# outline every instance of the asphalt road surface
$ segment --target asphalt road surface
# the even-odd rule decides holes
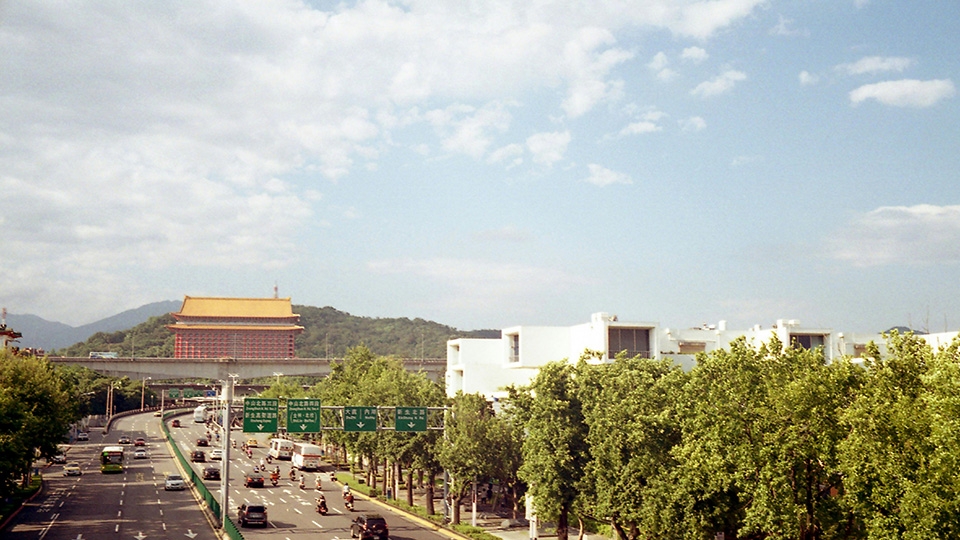
[[[2,536],[11,539],[51,540],[134,539],[138,540],[183,539],[213,540],[217,538],[192,491],[164,491],[164,475],[179,470],[162,437],[160,420],[150,412],[116,420],[107,437],[96,431],[90,433],[90,441],[68,445],[67,462],[80,462],[83,473],[80,477],[63,477],[61,464],[44,469],[46,492],[27,505]],[[261,528],[242,528],[244,539],[267,539],[298,540],[303,539],[346,540],[351,538],[350,524],[360,513],[377,513],[386,519],[391,540],[449,540],[449,536],[436,532],[421,522],[411,519],[376,502],[357,496],[353,513],[343,506],[341,486],[330,480],[330,466],[322,473],[304,472],[307,489],[299,489],[299,481],[289,480],[290,461],[274,461],[270,468],[281,467],[282,476],[278,486],[271,486],[267,473],[265,488],[244,488],[244,478],[267,454],[268,437],[260,435],[252,460],[239,451],[240,444],[252,437],[235,430],[230,433],[239,447],[230,451],[230,491],[229,514],[235,523],[239,504],[264,504],[268,510],[268,526]],[[207,436],[207,426],[194,422],[192,412],[178,417],[183,427],[170,429],[173,441],[187,457],[195,448],[205,451],[208,462],[191,464],[199,474],[206,465],[222,466],[221,462],[209,460],[210,450],[220,446],[214,436],[209,447],[197,447],[196,441]],[[125,469],[123,474],[101,474],[99,468],[99,453],[103,446],[117,443],[122,435],[145,438],[148,458],[133,459],[134,445],[125,445]],[[326,497],[329,513],[323,516],[316,512],[316,498],[320,492]],[[221,501],[221,481],[211,480],[205,484]],[[321,491],[315,489],[317,476],[321,478]]]
[[[363,513],[375,513],[385,517],[391,540],[449,540],[449,536],[445,536],[377,502],[356,497],[354,513],[347,510],[343,504],[341,485],[330,481],[331,466],[325,464],[323,473],[304,472],[306,489],[299,489],[299,472],[297,481],[289,480],[290,462],[275,460],[267,468],[271,470],[279,466],[281,470],[281,479],[277,487],[271,486],[269,474],[265,474],[265,488],[244,488],[244,477],[267,456],[268,435],[252,436],[233,430],[230,436],[237,444],[237,448],[230,448],[230,516],[236,524],[237,508],[244,503],[265,505],[268,511],[268,525],[264,527],[249,527],[241,529],[245,539],[272,539],[295,540],[305,539],[346,540],[351,538],[350,526],[354,518]],[[219,445],[214,437],[211,447],[196,447],[196,440],[206,436],[206,428],[201,424],[193,423],[192,415],[180,417],[182,428],[171,428],[172,437],[187,457],[195,449],[204,450],[208,457],[211,449]],[[240,451],[240,444],[252,438],[258,439],[259,446],[253,449],[253,459],[249,458]],[[329,509],[328,514],[323,516],[316,512],[316,498],[322,491]],[[221,482],[208,480],[207,487],[221,500]],[[198,472],[215,462],[193,463]],[[315,490],[317,476],[321,478],[321,491]]]
[[[64,477],[61,465],[53,465],[43,470],[46,492],[27,505],[3,534],[3,538],[41,540],[87,540],[111,538],[123,539],[134,538],[141,540],[181,539],[212,540],[217,538],[200,509],[191,491],[163,491],[165,473],[178,472],[175,462],[162,438],[160,420],[150,412],[119,419],[114,424],[111,433],[103,437],[100,431],[90,432],[90,441],[68,445],[67,462],[78,461],[83,472],[82,476]],[[99,466],[99,452],[105,444],[117,444],[121,434],[134,438],[142,436],[146,439],[147,459],[133,459],[134,445],[125,445],[125,465],[123,474],[101,474]]]

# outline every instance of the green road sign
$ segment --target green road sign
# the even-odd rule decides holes
[[[427,431],[427,407],[396,407],[395,412],[395,430],[401,432],[416,432]]]
[[[243,408],[243,432],[248,433],[272,433],[277,431],[278,407],[278,399],[272,398],[245,398]]]
[[[372,432],[377,430],[377,407],[357,407],[345,406],[343,409],[344,432]]]
[[[174,399],[178,399],[180,396],[180,389],[174,388],[172,388],[167,390],[167,397]]]
[[[287,433],[319,433],[321,430],[320,418],[321,404],[320,399],[313,398],[299,399],[291,399],[287,399]]]

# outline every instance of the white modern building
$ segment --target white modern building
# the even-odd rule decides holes
[[[503,397],[503,387],[510,385],[525,385],[533,381],[541,365],[558,360],[577,361],[586,350],[599,352],[600,362],[610,362],[623,350],[629,356],[641,356],[658,359],[669,358],[688,371],[695,366],[697,353],[727,348],[731,342],[740,337],[757,346],[776,335],[785,346],[793,345],[809,349],[821,347],[828,361],[845,356],[856,358],[862,356],[871,340],[880,347],[881,353],[885,352],[885,340],[881,334],[854,334],[834,331],[827,328],[804,328],[795,320],[779,320],[770,327],[755,326],[747,330],[728,330],[724,320],[717,324],[683,329],[662,327],[656,322],[627,322],[607,313],[594,313],[588,323],[567,327],[519,326],[502,329],[500,338],[473,339],[467,338],[447,341],[446,391],[450,397],[459,391],[482,394],[488,397]],[[957,332],[921,336],[935,348],[949,344]]]

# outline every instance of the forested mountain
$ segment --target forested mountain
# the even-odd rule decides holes
[[[300,324],[305,331],[295,339],[297,357],[343,357],[348,349],[363,344],[377,355],[417,358],[446,358],[446,340],[462,337],[500,337],[500,330],[462,331],[442,324],[417,318],[376,318],[355,316],[328,306],[321,308],[294,304],[293,311],[300,315]],[[121,356],[172,357],[174,353],[174,335],[164,327],[176,321],[168,314],[149,320],[130,329],[113,332],[98,332],[85,341],[56,352],[68,356],[86,356],[93,351],[105,351],[118,352]]]
[[[119,313],[110,317],[76,327],[57,322],[49,321],[35,315],[27,314],[20,315],[11,313],[7,316],[8,326],[23,334],[16,345],[23,348],[35,348],[53,350],[71,345],[87,338],[97,332],[114,332],[132,327],[146,320],[152,316],[158,316],[179,309],[181,302],[169,300],[151,303]]]

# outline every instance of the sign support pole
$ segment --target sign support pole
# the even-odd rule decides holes
[[[228,380],[223,381],[221,393],[223,407],[222,428],[223,434],[221,438],[223,455],[222,464],[221,495],[221,520],[220,524],[222,529],[228,519],[229,503],[229,490],[230,446],[231,406],[233,399],[233,388],[235,381],[235,375],[231,375]]]

